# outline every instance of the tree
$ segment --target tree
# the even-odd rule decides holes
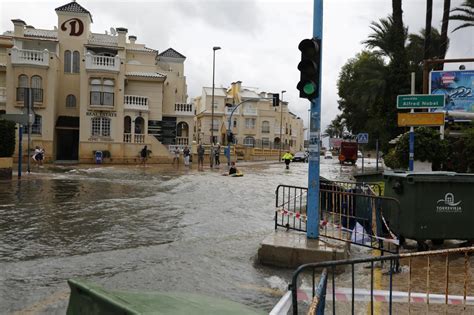
[[[425,28],[425,36],[424,49],[424,53],[423,55],[425,60],[429,59],[429,57],[431,54],[431,33],[432,25],[431,27],[432,22],[432,18],[433,0],[426,0],[427,5],[426,9]]]
[[[461,6],[454,9],[450,12],[455,13],[455,14],[450,15],[449,19],[459,21],[464,23],[454,29],[452,32],[456,31],[460,29],[470,27],[474,27],[474,0],[465,0],[463,4]]]
[[[441,50],[440,59],[444,59],[446,55],[448,47],[448,35],[447,37],[449,22],[449,14],[451,2],[451,0],[444,0],[444,6],[442,22],[441,35]],[[442,66],[438,69],[442,69]]]
[[[362,42],[367,48],[376,50],[374,52],[387,57],[392,60],[394,56],[393,55],[395,51],[395,31],[394,27],[393,18],[390,16],[386,18],[382,18],[377,22],[372,21],[370,27],[374,33],[368,35],[368,39]],[[407,35],[409,29],[405,28],[403,37],[405,38],[403,40],[405,43]]]
[[[337,115],[330,123],[325,131],[326,134],[328,134],[330,138],[341,138],[344,132],[344,125],[345,123],[343,119],[342,115]]]

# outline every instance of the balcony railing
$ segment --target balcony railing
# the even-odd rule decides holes
[[[134,110],[141,111],[147,111],[149,110],[149,106],[148,97],[133,95],[125,95],[124,98],[124,109]]]
[[[123,142],[126,143],[131,143],[132,141],[132,134],[130,133],[124,133]]]
[[[6,103],[6,88],[4,87],[0,87],[0,103]]]
[[[139,143],[141,144],[145,142],[145,135],[143,134],[134,134],[134,143]]]
[[[175,113],[181,115],[194,116],[194,111],[193,104],[181,103],[175,103]]]
[[[225,113],[226,115],[230,115],[235,107],[236,106],[231,106],[233,107],[226,107],[225,109]],[[237,114],[239,114],[240,110],[240,108],[238,108],[234,111],[234,115]]]
[[[46,49],[41,51],[37,50],[31,50],[19,49],[14,46],[11,50],[11,63],[14,65],[31,65],[49,67],[49,51]]]
[[[176,137],[176,144],[179,145],[189,145],[189,141],[188,137]]]
[[[119,72],[120,70],[120,58],[117,56],[113,57],[93,55],[90,53],[86,53],[86,69],[89,70],[99,70],[114,71]]]

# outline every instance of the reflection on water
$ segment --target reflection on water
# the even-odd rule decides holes
[[[273,230],[274,200],[275,187],[279,184],[307,186],[307,164],[292,163],[290,171],[285,171],[283,164],[239,165],[246,176],[238,178],[221,176],[225,169],[200,172],[182,167],[178,170],[170,166],[152,167],[120,166],[106,166],[76,169],[57,167],[27,176],[20,181],[0,182],[0,308],[6,312],[22,310],[34,304],[37,312],[49,313],[64,309],[67,302],[64,298],[55,298],[59,292],[67,292],[66,278],[81,277],[110,288],[121,289],[187,291],[220,296],[268,311],[278,299],[278,290],[285,290],[292,271],[263,267],[255,264],[254,259],[260,241]],[[321,167],[322,176],[335,179],[347,179],[352,167],[338,167],[333,161],[324,161]]]

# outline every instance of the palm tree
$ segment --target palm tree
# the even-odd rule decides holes
[[[387,56],[392,60],[395,49],[395,34],[393,18],[391,15],[386,18],[382,18],[377,22],[372,22],[370,27],[374,32],[367,37],[370,38],[362,42],[367,48],[372,49],[376,49],[375,52],[380,55]],[[407,37],[408,32],[408,28],[404,28],[403,39],[404,44]]]
[[[431,28],[432,18],[433,0],[428,0],[426,1],[427,5],[426,10],[425,29],[425,33],[424,52],[423,56],[426,61],[428,59],[430,55],[432,42],[431,41]]]
[[[463,4],[461,6],[454,9],[450,12],[455,12],[459,14],[454,14],[449,17],[450,20],[455,20],[460,21],[465,23],[455,28],[452,32],[456,31],[463,28],[470,27],[474,27],[474,0],[465,0]]]
[[[448,47],[448,37],[447,35],[449,23],[449,14],[451,2],[451,0],[444,0],[444,8],[442,21],[441,36],[441,50],[440,59],[444,59],[446,55]]]
[[[424,56],[423,52],[426,40],[426,30],[422,29],[418,34],[408,34],[407,56],[410,63],[415,66],[422,66],[424,59],[428,59],[437,58],[442,59],[443,47],[443,40],[439,32],[436,28],[432,28],[431,35],[431,45],[430,54]],[[448,47],[449,43],[449,39],[446,39],[445,46]]]

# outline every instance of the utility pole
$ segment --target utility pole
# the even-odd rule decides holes
[[[215,79],[215,54],[216,50],[220,50],[222,48],[214,45],[213,50],[213,70],[212,87],[211,108],[211,139],[210,162],[210,166],[212,169],[213,165],[213,156],[214,134],[214,99]]]

